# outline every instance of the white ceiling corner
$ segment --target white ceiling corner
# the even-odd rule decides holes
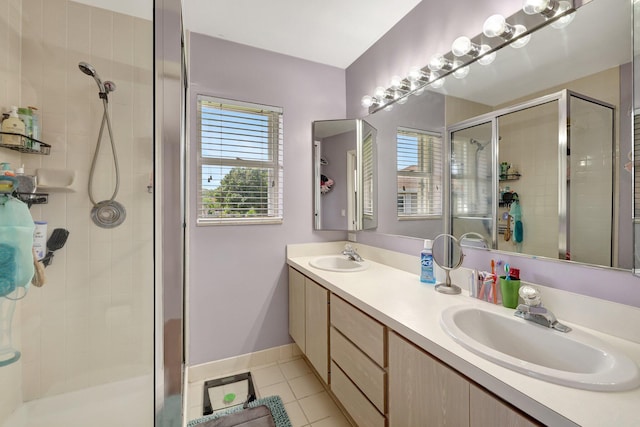
[[[246,0],[183,0],[184,23],[187,30],[211,36],[344,69],[352,63],[421,1],[419,0],[273,0],[266,1]]]

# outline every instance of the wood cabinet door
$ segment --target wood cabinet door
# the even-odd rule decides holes
[[[289,333],[302,352],[306,354],[305,337],[305,303],[305,277],[299,272],[289,266]]]
[[[390,427],[441,426],[469,427],[469,382],[461,376],[394,332],[389,332],[388,399],[388,418]]]
[[[470,388],[470,419],[471,427],[491,427],[498,426],[521,427],[532,427],[541,425],[533,422],[518,412],[502,401],[486,391],[472,384]]]
[[[306,319],[305,332],[306,338],[305,343],[306,349],[305,353],[308,359],[325,382],[328,383],[329,362],[328,343],[328,322],[329,308],[328,303],[329,291],[306,277],[305,279]]]

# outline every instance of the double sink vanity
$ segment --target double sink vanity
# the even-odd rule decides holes
[[[593,322],[572,323],[586,318],[569,313],[590,310],[594,318],[613,318],[634,326],[640,318],[640,310],[541,287],[543,300],[552,310],[560,307],[559,320],[571,326],[571,332],[564,333],[515,317],[513,310],[472,298],[463,289],[462,296],[436,293],[433,286],[419,282],[419,261],[416,257],[362,245],[354,245],[364,261],[356,262],[341,254],[345,242],[294,244],[287,247],[287,260],[289,267],[289,316],[290,334],[327,388],[356,424],[362,426],[411,426],[426,425],[493,426],[500,425],[519,426],[542,425],[565,426],[638,425],[637,403],[640,399],[640,346],[638,337],[621,333],[611,334],[611,327],[596,328]],[[453,279],[464,288],[466,272],[460,270]],[[572,300],[580,307],[561,307]]]

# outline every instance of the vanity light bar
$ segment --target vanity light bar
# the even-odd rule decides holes
[[[469,74],[469,64],[476,62],[482,65],[489,65],[495,60],[497,51],[507,45],[517,48],[524,47],[529,41],[533,32],[549,24],[556,28],[562,28],[570,23],[575,15],[574,0],[524,0],[523,8],[506,19],[500,15],[492,15],[483,24],[483,33],[471,39],[465,36],[459,37],[453,42],[451,52],[433,55],[428,65],[422,68],[416,67],[411,68],[407,77],[393,76],[388,87],[379,86],[372,95],[364,95],[360,102],[371,114],[381,109],[390,110],[395,102],[401,104],[407,101],[409,96],[421,94],[427,86],[438,88],[444,86],[444,77],[451,75],[460,80]],[[493,44],[483,43],[484,39],[490,39]],[[526,26],[519,22],[527,22]]]

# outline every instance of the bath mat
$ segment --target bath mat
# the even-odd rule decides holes
[[[217,412],[211,415],[191,421],[187,424],[187,427],[230,427],[234,426],[243,427],[292,427],[280,396],[271,396],[254,400],[247,404],[248,409],[238,406]]]

